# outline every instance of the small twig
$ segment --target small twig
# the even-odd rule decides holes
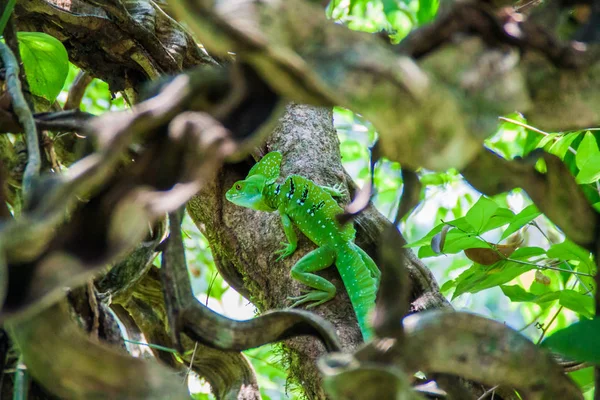
[[[546,232],[542,230],[538,223],[536,221],[532,221],[530,224],[536,228],[545,238],[551,245],[555,244],[546,233]],[[578,282],[587,292],[591,293],[592,291],[587,286],[579,277],[576,273],[575,277]],[[562,261],[562,262],[570,271],[575,272],[574,270],[571,266],[567,261]]]
[[[512,119],[504,117],[499,117],[499,119],[522,127],[524,128],[540,134],[544,136],[548,136],[549,134],[550,133],[541,130],[532,126],[517,120]]]
[[[549,328],[558,316],[563,309],[565,307],[561,306],[560,306],[556,312],[554,314],[548,323],[542,327],[542,333],[539,338],[536,344],[539,345],[542,341],[545,336],[546,333]]]
[[[541,130],[532,126],[516,120],[504,117],[499,117],[499,119],[513,124],[522,127],[526,129],[540,134],[544,136],[547,136],[551,134],[549,133]],[[569,146],[568,151],[575,155],[578,154],[576,150]]]
[[[397,213],[394,220],[394,225],[398,225],[403,217],[415,208],[418,204],[422,186],[418,176],[413,170],[412,171],[405,167],[402,168],[403,188],[403,192],[398,207]]]
[[[186,374],[183,380],[183,382],[184,384],[188,377],[190,372],[192,369],[195,356],[198,346],[198,342],[195,342],[194,348]]]
[[[570,363],[566,366],[562,366],[565,373],[570,372],[572,372],[587,368],[592,366],[592,364],[587,362],[577,362],[573,363]]]
[[[205,304],[207,307],[211,291],[215,281],[216,281],[217,273],[215,272],[208,287],[207,292]]]
[[[519,260],[514,259],[510,258],[506,258],[505,260],[508,261],[523,265],[533,266],[539,269],[547,269],[562,272],[573,273],[571,274],[590,277],[594,276],[591,274],[576,271],[572,270],[559,268],[546,265],[540,265],[536,263]]]
[[[44,113],[39,113],[33,114],[35,124],[38,131],[45,131],[61,132],[69,134],[81,131],[86,123],[86,122],[95,117],[93,114],[82,112],[78,110],[72,110]],[[11,133],[15,134],[23,132],[23,128],[15,118],[13,114],[0,109],[0,134],[5,133]]]
[[[482,400],[486,398],[491,394],[492,395],[492,399],[494,398],[495,392],[498,389],[499,385],[497,385],[489,389],[480,396],[477,400]]]
[[[175,354],[179,352],[175,349],[155,344],[142,342],[128,339],[122,339],[126,342],[142,346],[146,346],[155,349]]]
[[[21,125],[23,126],[26,134],[28,153],[28,159],[23,178],[23,191],[26,197],[30,193],[33,179],[38,176],[40,171],[41,159],[37,132],[32,113],[26,101],[22,91],[21,83],[19,79],[19,66],[12,51],[5,43],[0,42],[0,56],[4,64],[6,72],[6,81],[7,89],[11,96],[13,108]]]
[[[100,308],[95,294],[95,287],[92,279],[87,282],[88,301],[93,317],[91,332],[92,337],[97,340],[99,339],[100,312]]]
[[[6,44],[13,53],[15,59],[18,66],[24,65],[20,53],[20,47],[14,17],[11,13],[7,22],[3,35]],[[29,82],[26,78],[26,75],[24,69],[20,69],[18,76],[20,80],[22,88],[21,91],[30,109],[34,110],[33,102],[30,91]]]
[[[358,189],[353,200],[344,208],[344,213],[337,216],[338,220],[342,225],[350,221],[359,215],[364,210],[368,207],[375,194],[374,187],[374,177],[376,160],[373,153],[377,151],[377,147],[373,147],[369,154],[369,165],[370,169],[369,180],[365,183],[363,187]]]
[[[64,110],[79,109],[86,90],[87,88],[94,78],[85,71],[81,70],[76,77],[69,90],[67,99],[64,106]]]
[[[28,396],[29,376],[27,371],[27,367],[24,365],[22,357],[20,357],[17,362],[17,365],[15,369],[15,374],[13,392],[13,400],[27,400]]]
[[[531,1],[516,5],[514,7],[515,12],[522,13],[524,13],[542,3],[542,0],[533,0]]]
[[[534,325],[544,312],[545,311],[541,311],[528,323],[521,328],[516,331],[521,332],[523,332],[524,331],[531,326]]]

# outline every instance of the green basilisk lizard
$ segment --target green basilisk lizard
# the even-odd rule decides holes
[[[352,224],[340,225],[335,217],[343,211],[333,197],[342,196],[341,187],[319,186],[310,180],[298,175],[289,175],[283,183],[277,183],[280,173],[280,166],[283,156],[278,152],[271,152],[266,155],[250,170],[246,179],[236,182],[226,194],[227,199],[237,205],[263,211],[279,211],[288,243],[282,242],[283,248],[276,252],[279,256],[278,261],[292,254],[297,248],[297,238],[293,225],[297,226],[300,231],[319,247],[302,257],[292,268],[290,276],[313,289],[300,296],[288,298],[296,302],[291,307],[309,303],[308,308],[317,306],[330,300],[335,296],[336,288],[332,283],[313,272],[324,269],[335,263],[345,286],[353,307],[364,339],[368,340],[373,335],[367,324],[368,312],[374,307],[377,289],[379,284],[380,272],[373,260],[358,246],[354,243],[355,230]]]

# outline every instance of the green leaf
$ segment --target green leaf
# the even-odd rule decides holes
[[[543,146],[539,146],[540,141],[544,138],[539,134],[530,130],[526,130],[526,136],[525,143],[524,143],[522,156],[524,157],[526,156],[532,151],[537,148]]]
[[[429,173],[420,175],[419,179],[422,185],[427,186],[432,185],[436,185],[436,186],[445,184],[457,181],[457,177],[454,174],[446,172],[439,172],[435,173]]]
[[[383,8],[384,13],[387,14],[399,9],[399,5],[397,0],[382,0]]]
[[[499,207],[493,214],[488,221],[484,226],[479,233],[484,233],[497,228],[505,225],[509,223],[514,219],[515,215],[509,208]]]
[[[417,18],[420,26],[421,25],[425,24],[433,20],[437,12],[439,5],[439,0],[419,0],[419,9],[417,13]]]
[[[421,184],[425,186],[434,185],[436,186],[441,185],[445,183],[444,176],[443,178],[442,174],[436,173],[429,173],[431,174],[426,174],[421,176],[420,179]]]
[[[422,246],[430,244],[432,238],[438,233],[442,231],[444,225],[449,225],[463,231],[470,233],[475,234],[473,229],[464,217],[454,220],[450,221],[441,223],[436,226],[426,235],[422,238],[415,241],[407,244],[404,246],[409,248]]]
[[[534,303],[541,305],[545,303],[559,299],[561,291],[555,291],[553,292],[549,292],[538,295],[537,296],[534,300]]]
[[[546,253],[545,249],[538,247],[532,246],[530,247],[523,247],[519,248],[512,253],[510,257],[511,259],[520,260],[527,259],[531,257],[542,255]]]
[[[454,254],[464,250],[472,248],[490,248],[490,245],[486,242],[476,237],[466,233],[455,230],[451,230],[446,237],[446,241],[444,245],[444,253],[450,254]]]
[[[522,287],[517,285],[509,286],[504,285],[500,288],[506,296],[510,298],[512,302],[529,302],[539,304],[541,305],[545,303],[559,299],[561,292],[548,292],[541,294],[537,294],[525,291]]]
[[[513,302],[532,302],[537,296],[524,290],[521,286],[517,285],[508,286],[502,285],[500,287],[504,294]]]
[[[447,294],[450,290],[456,286],[456,282],[454,280],[450,280],[446,282],[441,286],[440,290],[443,294]]]
[[[30,88],[32,94],[45,98],[52,103],[61,91],[67,76],[69,68],[67,51],[61,42],[55,38],[44,33],[36,32],[18,32],[18,37],[20,44],[20,51],[25,71]]]
[[[600,154],[595,154],[590,157],[586,159],[579,172],[576,178],[576,182],[579,184],[585,184],[592,183],[600,179]]]
[[[524,265],[511,262],[502,261],[491,267],[485,267],[476,263],[456,278],[457,287],[453,295],[453,299],[466,292],[472,293],[476,293],[482,290],[501,285],[508,282],[526,272],[534,268],[534,266]]]
[[[489,248],[490,245],[472,234],[466,233],[456,229],[451,229],[446,235],[442,252],[446,254],[454,254],[469,248]],[[429,257],[438,255],[431,246],[431,244],[421,247],[418,254],[422,258]]]
[[[481,233],[481,232],[484,227],[489,221],[499,207],[494,201],[487,198],[482,195],[479,199],[471,208],[467,213],[465,217],[466,221],[474,228],[477,233]]]
[[[573,290],[564,290],[560,292],[559,302],[562,306],[582,315],[583,316],[589,318],[594,318],[594,299],[590,296],[577,292]]]
[[[512,234],[517,231],[537,217],[542,214],[541,213],[536,206],[532,204],[524,209],[515,216],[508,227],[503,233],[501,237],[501,240],[505,239]]]
[[[340,149],[343,161],[346,162],[354,161],[363,159],[368,157],[368,153],[366,149],[362,144],[355,140],[346,140],[340,143]]]
[[[594,388],[594,367],[588,367],[590,368],[585,368],[573,371],[567,374],[577,383],[577,385],[581,388],[583,392]]]
[[[600,364],[600,335],[597,333],[600,332],[600,318],[596,318],[588,320],[582,320],[563,329],[556,332],[543,341],[541,345],[565,356],[572,359],[583,362],[590,362]]]
[[[539,147],[537,148],[542,148],[546,147],[546,145],[550,144],[550,146],[554,143],[554,139],[559,138],[557,137],[561,134],[555,133],[550,133],[542,138],[539,142],[537,146]]]
[[[579,261],[587,265],[591,263],[590,257],[590,253],[569,240],[565,240],[564,242],[554,245],[549,248],[546,255],[550,258],[556,258],[562,260],[574,260]]]
[[[589,158],[600,153],[597,142],[595,137],[592,133],[588,131],[584,136],[577,149],[576,162],[577,167],[581,170],[584,166]]]
[[[545,294],[551,292],[551,289],[547,286],[540,283],[534,280],[531,284],[528,291],[539,296],[540,295]],[[555,282],[558,281],[556,279],[551,282]],[[560,287],[557,288],[560,290]],[[550,286],[552,286],[552,283],[551,284]]]
[[[574,140],[578,137],[581,132],[577,131],[578,132],[571,132],[561,136],[559,138],[554,144],[552,144],[548,150],[548,152],[557,156],[562,160],[565,156],[570,146]]]

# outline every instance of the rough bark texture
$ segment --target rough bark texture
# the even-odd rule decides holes
[[[149,78],[156,78],[163,74],[176,73],[186,68],[214,61],[199,48],[188,33],[174,20],[168,17],[157,5],[150,1],[102,2],[75,0],[66,2],[37,0],[18,1],[15,12],[19,29],[25,31],[41,31],[58,38],[65,46],[69,53],[71,61],[94,76],[108,82],[112,91],[135,89]]]
[[[299,235],[298,249],[292,256],[277,263],[274,253],[285,239],[279,215],[275,213],[260,212],[236,206],[226,201],[224,194],[235,181],[245,178],[251,163],[226,166],[215,180],[188,204],[188,213],[208,239],[217,266],[227,281],[243,295],[254,303],[260,312],[284,308],[290,305],[286,297],[299,295],[303,285],[290,278],[291,267],[304,255],[316,247],[305,236]],[[341,165],[338,139],[333,124],[331,110],[303,105],[290,105],[276,130],[259,153],[264,154],[275,149],[283,153],[281,176],[299,174],[308,177],[320,185],[332,185],[341,182],[355,188]],[[311,310],[333,323],[344,347],[348,350],[356,348],[362,340],[351,305],[336,268],[329,268],[319,273],[330,281],[337,287],[337,295],[333,300]],[[315,362],[319,355],[323,355],[323,348],[316,340],[300,338],[286,341],[288,363],[294,380],[302,386],[309,398],[320,398],[324,396]],[[413,309],[417,310],[448,305],[447,301],[440,295],[433,277],[414,256],[410,254],[408,267],[414,282],[413,298],[418,300],[413,303]],[[378,244],[387,219],[370,206],[356,223],[358,243],[375,258]]]
[[[406,166],[460,167],[482,150],[481,140],[496,127],[497,115],[514,110],[528,111],[529,121],[546,129],[580,128],[598,123],[598,60],[578,48],[549,39],[531,23],[507,20],[502,12],[492,14],[484,4],[457,3],[452,12],[411,35],[400,47],[389,47],[371,35],[354,32],[326,20],[322,9],[297,1],[235,1],[232,9],[214,7],[213,1],[181,0],[172,4],[187,4],[190,18],[202,43],[228,59],[230,51],[236,51],[236,59],[248,61],[274,89],[297,101],[343,105],[366,117],[377,126],[385,150]],[[111,1],[89,0],[20,0],[14,12],[20,30],[42,31],[57,37],[67,48],[71,62],[109,83],[112,91],[123,91],[132,105],[142,83],[201,64],[215,64],[184,29],[150,0]],[[21,346],[33,376],[61,395],[90,398],[88,383],[99,398],[135,391],[160,398],[184,389],[170,378],[169,371],[113,351],[81,334],[65,301],[48,306],[64,296],[63,285],[79,286],[83,281],[69,281],[73,264],[57,258],[50,277],[31,274],[30,279],[42,286],[51,284],[61,289],[52,302],[37,302],[45,311],[35,318],[12,324],[13,335]],[[297,253],[278,263],[274,252],[285,238],[278,215],[241,208],[225,201],[224,193],[235,180],[245,177],[252,162],[226,166],[189,204],[188,211],[209,240],[218,267],[225,279],[263,312],[288,307],[287,297],[298,295],[303,286],[289,277],[291,266],[315,246],[301,235]],[[598,218],[564,167],[547,179],[528,169],[495,168],[496,163],[476,159],[463,170],[470,182],[487,194],[521,185],[545,214],[558,223],[568,237],[597,254],[600,242],[597,233]],[[276,149],[283,153],[282,177],[296,172],[321,184],[346,183],[351,194],[355,188],[340,164],[339,146],[330,110],[291,104],[278,127],[257,156]],[[143,333],[153,342],[173,347],[169,331],[179,329],[167,318],[159,283],[147,273],[154,244],[144,262],[128,262],[134,274],[119,274],[120,268],[112,269],[119,283],[132,278],[136,285],[119,287],[135,293],[116,299],[115,309],[135,338]],[[258,396],[252,369],[240,353],[206,349],[192,367],[210,380],[220,397],[253,398]],[[71,214],[69,236],[49,225],[42,226],[46,239],[63,238],[76,255],[104,248],[99,238],[117,203],[91,202]],[[325,397],[315,362],[324,350],[314,339],[287,340],[287,359],[294,379],[311,399]],[[339,289],[335,299],[313,310],[334,324],[346,351],[354,349],[362,342],[354,314],[338,274],[333,267],[321,273]],[[430,273],[410,251],[402,251],[396,263],[408,270],[412,286],[410,312],[449,306]],[[23,272],[21,256],[33,253],[42,258],[43,237],[24,218],[16,219],[22,226],[3,221],[0,244],[13,250],[0,249],[0,267],[6,252],[13,271]],[[20,215],[22,170],[32,157],[23,144],[0,136],[0,157],[10,189],[5,198]],[[170,170],[187,150],[195,150],[199,142],[179,143],[174,150],[162,145],[134,170],[119,171],[125,177],[136,172],[151,180],[182,175]],[[370,206],[357,219],[358,243],[375,258],[387,220]],[[112,320],[95,320],[93,307],[80,296],[75,319],[122,346]],[[444,350],[455,346],[444,345],[449,327],[470,329],[470,320],[457,327],[453,318],[440,336],[433,332],[414,348],[432,350],[437,342]],[[453,361],[463,358],[433,352],[430,360],[452,363],[426,366],[433,372],[460,374]],[[494,385],[497,377],[480,374],[493,370],[479,354],[467,377]],[[139,201],[116,219],[115,226],[132,227],[140,207]],[[114,260],[108,256],[76,264],[96,270]],[[71,371],[71,358],[89,367],[88,376]],[[518,376],[505,382],[516,387],[529,377],[514,369],[508,371]],[[178,367],[172,355],[154,354],[168,365]],[[61,164],[70,165],[77,156],[58,153]],[[510,47],[489,51],[489,38]],[[236,363],[240,369],[228,375],[218,371]],[[170,184],[156,183],[158,192],[182,182],[169,180]],[[44,200],[53,199],[50,189],[38,188]],[[499,170],[516,178],[492,180]],[[437,379],[443,388],[456,386],[450,379]],[[191,350],[195,343],[184,338],[181,350]],[[5,227],[15,225],[14,233],[26,233],[28,243]],[[21,297],[23,290],[14,281],[10,289]],[[522,364],[522,357],[506,347],[517,364]],[[260,111],[264,95],[251,99]],[[487,65],[504,65],[506,70],[487,69]],[[465,42],[465,32],[480,36]],[[507,35],[511,26],[523,34]],[[141,123],[157,122],[150,114]],[[60,200],[51,205],[62,213]],[[218,152],[207,150],[200,160]],[[531,391],[547,390],[536,383]],[[95,214],[91,205],[104,204]],[[100,155],[107,161],[115,151]],[[132,250],[141,235],[126,247]],[[537,375],[555,381],[544,371]],[[391,323],[397,323],[403,315],[397,314]],[[538,359],[537,348],[529,360]],[[171,164],[158,156],[172,157]],[[455,398],[473,397],[472,392]],[[238,118],[229,127],[242,124]],[[139,231],[148,229],[144,221]],[[90,248],[80,245],[89,240]]]

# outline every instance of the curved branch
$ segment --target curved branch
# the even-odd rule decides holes
[[[457,28],[446,33],[435,31],[440,25],[422,28],[428,43],[437,41],[440,48],[415,62],[409,53],[403,53],[373,36],[350,30],[327,19],[319,6],[305,1],[291,2],[280,0],[266,2],[238,1],[234,7],[218,7],[210,0],[177,0],[172,5],[195,31],[205,46],[219,54],[235,52],[239,60],[247,61],[280,93],[298,102],[320,105],[340,105],[359,113],[372,122],[379,133],[382,155],[414,169],[421,166],[431,169],[463,168],[481,152],[483,139],[497,128],[497,116],[517,110],[531,116],[531,122],[542,124],[546,118],[557,127],[581,128],[600,124],[600,112],[597,107],[600,90],[600,64],[594,50],[586,51],[561,42],[529,21],[518,23],[505,14],[489,12],[487,5],[454,3],[446,27]],[[540,51],[565,67],[580,67],[578,71],[556,69],[548,60],[540,57]],[[453,32],[461,29],[480,34],[455,38]],[[549,76],[561,81],[561,91],[547,84]],[[490,47],[487,42],[489,32],[495,32],[494,46]],[[535,49],[521,55],[519,49]],[[519,31],[511,34],[515,25]]]
[[[15,13],[20,31],[43,31],[58,38],[67,45],[71,62],[92,75],[109,83],[110,88],[113,92],[130,89],[139,90],[141,84],[164,73],[177,73],[185,69],[200,65],[216,65],[215,61],[200,48],[196,44],[188,32],[177,22],[162,11],[154,2],[147,0],[138,0],[125,2],[129,8],[122,6],[122,12],[115,13],[108,2],[81,0],[63,3],[43,0],[32,0],[17,3]],[[141,37],[132,36],[141,33]]]
[[[233,398],[243,400],[255,400],[260,398],[256,377],[250,363],[243,354],[233,351],[224,351],[193,341],[183,334],[181,340],[182,351],[178,355],[184,361],[183,365],[175,362],[172,354],[157,350],[152,350],[156,357],[171,365],[176,365],[181,369],[190,365],[195,372],[207,380],[217,398],[222,399]],[[127,298],[121,297],[119,301],[124,300],[123,308],[119,315],[126,313],[126,318],[132,318],[136,325],[149,343],[161,345],[168,348],[175,347],[170,334],[170,328],[167,323],[166,307],[163,292],[157,268],[152,268],[135,287],[131,297]]]
[[[39,139],[32,113],[23,95],[19,74],[19,66],[14,55],[6,43],[0,42],[0,55],[5,69],[7,89],[11,97],[12,105],[19,122],[23,127],[26,134],[28,156],[28,160],[23,178],[23,186],[24,192],[28,198],[32,195],[31,191],[34,177],[39,176],[41,164],[41,158],[39,146]]]
[[[183,332],[193,339],[219,349],[240,351],[258,347],[269,343],[273,343],[300,336],[308,335],[315,336],[321,339],[327,351],[339,351],[341,347],[336,337],[333,327],[325,320],[309,312],[300,310],[272,311],[247,321],[236,321],[219,315],[198,302],[195,307],[190,307],[183,310],[183,315],[180,322],[183,326]]]
[[[87,88],[94,78],[90,74],[85,71],[79,71],[78,75],[75,78],[69,90],[67,100],[65,101],[64,110],[79,109],[84,95]]]
[[[297,310],[281,311],[274,311],[246,321],[235,321],[222,316],[206,307],[196,299],[192,292],[184,254],[184,250],[180,228],[181,218],[172,213],[169,217],[170,235],[165,249],[162,254],[161,275],[168,317],[175,343],[181,344],[181,333],[186,333],[191,339],[219,349],[240,351],[302,335],[312,335],[318,337],[329,351],[339,351],[341,347],[337,339],[333,326],[325,320],[311,313]]]
[[[276,263],[273,253],[278,247],[283,235],[278,215],[268,213],[258,213],[226,202],[224,194],[235,181],[246,176],[251,164],[226,165],[219,175],[188,203],[188,213],[209,241],[217,267],[226,280],[253,302],[261,312],[289,307],[286,297],[299,294],[302,285],[290,278],[289,271],[296,260],[315,247],[301,236],[297,252],[288,260]],[[281,175],[298,174],[309,177],[320,185],[333,185],[339,182],[346,182],[352,191],[355,186],[341,166],[338,139],[333,127],[331,110],[301,105],[290,105],[280,124],[261,151],[280,150],[284,156]],[[360,332],[354,318],[352,308],[338,274],[333,267],[319,273],[336,285],[338,295],[325,305],[310,310],[334,324],[344,349],[357,347],[362,343]],[[408,249],[402,249],[405,255],[404,266],[408,269],[413,289],[410,298],[412,311],[450,305],[441,293],[431,273]],[[303,378],[303,387],[310,396],[317,398],[325,396],[319,384],[319,375],[314,363],[324,350],[314,341],[294,339],[286,341],[286,345],[295,360],[290,369],[293,375]],[[375,259],[379,246],[384,237],[383,230],[390,222],[371,205],[354,220],[357,231],[357,243]]]
[[[404,343],[398,351],[402,360],[412,371],[454,374],[486,384],[514,387],[522,391],[527,398],[538,399],[554,398],[583,400],[581,391],[556,363],[550,354],[536,346],[522,335],[502,323],[472,314],[459,312],[437,311],[429,311],[406,317],[403,322],[405,338]]]
[[[190,99],[192,90],[186,77],[180,77],[166,87],[161,94],[136,107],[133,113],[118,113],[93,120],[90,128],[99,142],[99,150],[78,162],[61,178],[50,177],[35,189],[28,213],[0,228],[0,242],[10,271],[7,300],[2,309],[2,317],[40,309],[62,298],[62,286],[80,284],[95,271],[131,250],[147,235],[148,227],[165,213],[185,203],[215,171],[236,146],[219,123],[206,114],[186,113],[176,116]],[[147,145],[135,162],[122,167],[122,157],[135,138]],[[157,174],[149,165],[161,165],[161,173]],[[87,203],[80,205],[79,198],[88,198]],[[172,121],[167,129],[168,135],[164,135],[165,126]]]
[[[169,398],[182,400],[189,398],[187,391],[178,379],[173,379],[174,372],[155,363],[132,357],[92,339],[84,334],[71,318],[67,304],[63,301],[45,310],[34,318],[14,321],[9,324],[10,335],[19,348],[29,371],[34,378],[53,393],[64,398],[102,399],[108,397],[119,397],[153,399]]]

